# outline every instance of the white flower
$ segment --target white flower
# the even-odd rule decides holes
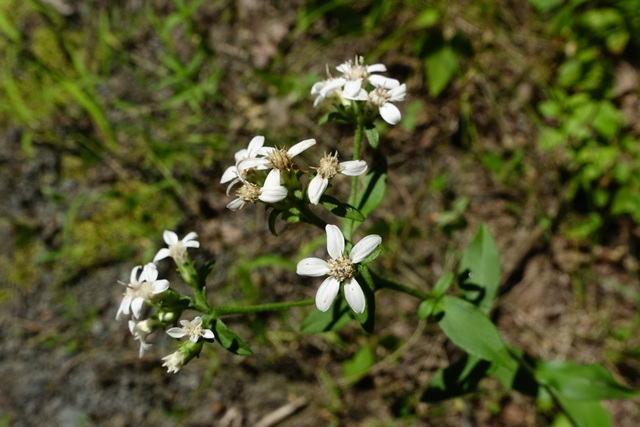
[[[183,367],[186,362],[187,354],[179,350],[161,359],[166,362],[161,366],[167,367],[168,373],[176,373]]]
[[[287,198],[288,191],[284,186],[280,185],[280,172],[274,169],[268,174],[262,187],[247,181],[242,180],[243,184],[236,192],[237,198],[227,204],[227,208],[236,211],[242,208],[248,202],[255,203],[259,200],[268,203],[275,203]]]
[[[379,109],[381,117],[389,124],[394,125],[398,123],[401,118],[401,114],[399,110],[392,102],[399,102],[405,100],[406,92],[406,84],[400,84],[397,80],[389,79],[388,81],[382,84],[374,84],[375,88],[368,95],[368,99],[371,104]]]
[[[258,154],[265,157],[260,157],[245,159],[238,163],[237,167],[239,172],[242,173],[246,170],[253,168],[262,169],[276,169],[280,171],[289,171],[294,168],[293,158],[317,143],[315,139],[306,139],[294,145],[287,150],[281,148],[269,147],[263,147],[258,150]]]
[[[314,101],[313,106],[316,107],[321,104],[324,100],[335,93],[340,91],[346,82],[346,79],[342,78],[334,78],[330,76],[325,80],[320,82],[316,82],[312,87],[311,91],[311,95],[318,95]]]
[[[349,176],[357,176],[363,174],[367,169],[366,161],[360,160],[347,161],[338,163],[337,159],[338,155],[336,152],[334,155],[326,154],[321,160],[315,176],[310,182],[308,188],[308,193],[309,201],[313,204],[317,204],[320,198],[327,188],[330,180],[337,174],[341,174]]]
[[[326,228],[327,238],[327,250],[331,258],[326,261],[322,259],[313,257],[303,259],[297,265],[297,274],[315,277],[330,275],[321,284],[316,295],[316,306],[320,311],[325,312],[330,308],[340,288],[340,284],[344,283],[345,298],[352,309],[357,313],[363,313],[365,308],[365,296],[359,284],[354,277],[356,270],[354,266],[369,256],[381,244],[382,238],[377,235],[369,235],[360,240],[351,250],[349,256],[344,255],[345,242],[343,234],[337,226],[329,224]]]
[[[158,251],[153,260],[154,263],[168,257],[173,258],[177,263],[181,263],[184,259],[188,248],[199,248],[200,244],[196,241],[197,235],[195,232],[190,232],[181,240],[179,240],[177,234],[172,231],[165,230],[163,233],[163,240],[168,246],[168,248],[163,248]]]
[[[249,143],[247,149],[242,149],[235,153],[235,165],[228,167],[222,175],[220,182],[222,184],[232,181],[229,187],[232,187],[238,179],[241,179],[237,166],[242,160],[256,158],[258,151],[264,144],[265,139],[264,136],[255,136]]]
[[[386,77],[378,75],[371,75],[371,73],[381,72],[385,72],[387,69],[385,65],[380,63],[369,65],[364,65],[364,61],[362,56],[356,56],[354,60],[349,60],[336,67],[339,72],[344,73],[342,77],[345,81],[343,89],[345,98],[349,99],[356,96],[362,88],[366,87],[367,82],[374,84],[382,84],[389,79]]]
[[[126,288],[123,299],[120,305],[115,320],[119,320],[122,314],[128,315],[131,312],[134,318],[139,318],[144,301],[149,301],[156,295],[166,291],[169,287],[169,282],[166,280],[157,280],[158,274],[157,267],[152,263],[148,263],[143,267],[137,266],[132,269],[129,284],[123,284]],[[138,278],[138,273],[142,267],[142,271]]]
[[[180,321],[182,328],[178,327],[173,327],[166,331],[168,335],[174,338],[181,338],[187,335],[191,341],[195,343],[202,337],[206,339],[214,339],[214,333],[209,329],[202,328],[202,318],[199,316],[192,321],[184,320]]]
[[[146,342],[147,337],[154,332],[157,321],[150,319],[145,319],[147,320],[137,322],[133,320],[129,320],[128,325],[129,325],[129,329],[135,339],[140,341],[139,357],[143,357],[145,351],[149,349],[153,345]]]

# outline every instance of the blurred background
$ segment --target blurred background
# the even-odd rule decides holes
[[[444,272],[451,271],[480,223],[487,222],[502,253],[502,289],[493,317],[506,341],[520,346],[535,357],[603,364],[625,385],[640,388],[638,244],[640,240],[640,0],[595,1],[573,0],[352,1],[174,0],[3,0],[0,4],[0,366],[0,426],[274,426],[273,410],[284,410],[283,426],[361,425],[366,426],[559,426],[556,409],[506,389],[489,377],[475,392],[442,402],[430,401],[424,393],[434,373],[461,357],[435,325],[418,322],[415,314],[419,301],[387,292],[379,293],[376,334],[368,335],[355,323],[338,332],[309,336],[298,332],[309,307],[278,313],[231,317],[224,321],[254,349],[254,357],[233,356],[214,344],[176,375],[167,374],[159,359],[175,349],[161,333],[142,359],[125,322],[114,319],[131,268],[149,262],[162,243],[162,230],[197,231],[202,249],[190,253],[199,261],[216,260],[208,288],[211,304],[274,302],[314,297],[318,282],[295,275],[295,262],[323,245],[323,233],[309,226],[279,224],[281,235],[271,236],[263,207],[250,205],[235,213],[224,208],[230,200],[218,179],[254,135],[266,135],[267,145],[290,146],[303,139],[316,138],[318,153],[338,150],[347,159],[352,136],[350,128],[317,124],[325,112],[313,108],[309,88],[337,65],[357,55],[387,65],[387,75],[408,84],[402,122],[393,128],[381,123],[380,151],[388,158],[389,192],[381,207],[360,227],[357,237],[374,232],[383,236],[384,248],[376,267],[402,282],[427,291]],[[635,426],[640,418],[639,401],[606,401],[616,426]],[[160,265],[161,274],[180,286],[170,261]],[[345,200],[349,182],[335,180],[334,195]]]

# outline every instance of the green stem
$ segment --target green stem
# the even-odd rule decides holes
[[[364,134],[364,126],[361,120],[359,120],[356,126],[354,141],[353,160],[360,160],[362,157],[362,145]],[[348,203],[352,206],[356,207],[358,192],[358,188],[359,176],[353,176],[351,182],[351,191]],[[343,223],[344,233],[347,240],[351,241],[355,230],[355,220],[345,219]]]
[[[213,310],[217,316],[236,314],[251,313],[282,310],[294,307],[314,305],[315,300],[309,299],[308,300],[304,300],[289,302],[264,304],[249,306],[238,306],[240,307],[226,306],[220,307]]]
[[[389,289],[404,293],[410,295],[419,299],[424,300],[428,299],[431,295],[427,293],[417,289],[409,287],[401,283],[395,281],[391,279],[385,278],[372,273],[374,280],[377,285],[378,289]]]

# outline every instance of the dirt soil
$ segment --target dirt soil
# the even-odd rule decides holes
[[[435,371],[460,358],[460,352],[443,337],[436,325],[416,321],[417,300],[387,292],[379,293],[376,333],[372,338],[353,323],[332,336],[305,336],[295,332],[307,309],[293,310],[289,316],[275,314],[228,318],[228,325],[252,344],[255,356],[238,357],[213,346],[175,375],[167,374],[159,359],[173,350],[173,343],[158,335],[151,349],[142,359],[125,323],[114,320],[123,290],[117,281],[126,281],[133,266],[143,262],[138,253],[133,260],[103,262],[80,271],[60,284],[48,262],[35,263],[17,275],[0,275],[0,287],[4,290],[0,315],[0,425],[23,426],[297,426],[353,425],[446,426],[547,426],[552,418],[540,411],[532,398],[507,391],[494,379],[483,380],[477,393],[442,403],[423,403],[420,398]],[[628,386],[640,388],[637,325],[638,266],[634,246],[640,237],[637,227],[623,218],[611,226],[609,237],[592,247],[567,239],[562,232],[564,206],[555,157],[536,148],[536,131],[525,107],[536,100],[537,76],[529,74],[532,59],[545,50],[544,42],[532,36],[528,45],[493,34],[498,48],[478,54],[485,73],[454,84],[436,99],[428,97],[421,77],[422,63],[392,51],[380,59],[409,86],[407,105],[418,98],[426,103],[413,131],[397,126],[384,136],[381,149],[389,158],[389,194],[381,209],[367,221],[392,235],[379,266],[408,284],[425,289],[453,266],[455,252],[469,242],[480,223],[487,222],[502,254],[503,270],[501,293],[493,316],[507,342],[520,346],[534,357],[602,364]],[[309,126],[304,132],[318,132],[318,144],[339,145],[343,129],[321,128],[286,113],[286,100],[252,99],[253,106],[259,109],[253,123],[241,122],[231,139],[227,159],[195,173],[197,209],[187,216],[178,233],[197,231],[203,246],[197,259],[217,258],[210,293],[226,300],[234,295],[222,291],[239,252],[248,258],[261,253],[296,254],[301,233],[314,237],[321,234],[303,225],[289,227],[277,238],[268,233],[262,209],[250,205],[237,214],[224,209],[229,200],[217,181],[233,154],[265,123],[276,127]],[[93,186],[114,185],[119,178],[108,159],[98,162],[85,180],[64,176],[63,160],[70,155],[45,142],[35,144],[34,156],[27,160],[20,147],[20,129],[18,125],[0,131],[0,247],[9,260],[25,222],[37,234],[33,252],[57,246],[69,205],[54,203],[48,193],[74,194]],[[208,30],[228,76],[241,75],[245,69],[269,67],[281,40],[295,26],[296,10],[243,0],[237,20]],[[305,44],[335,23],[321,20],[304,38],[289,45],[284,67],[309,67],[321,73],[325,63],[338,63],[375,45],[376,37],[337,41],[329,48]],[[317,283],[278,268],[258,270],[251,275],[265,302],[313,297]],[[377,361],[370,373],[354,385],[342,378],[342,363],[352,357],[362,345],[375,344]],[[481,166],[477,153],[494,151],[508,159],[517,149],[526,152],[516,175],[502,180]],[[436,224],[457,198],[470,198],[464,218],[468,225],[448,238]],[[639,401],[606,401],[617,426],[634,426],[640,419]],[[460,139],[465,123],[458,96],[464,91],[472,108],[478,137],[472,144]],[[233,81],[221,89],[240,115],[247,93],[233,88]],[[381,344],[385,339],[404,343],[394,351]],[[444,189],[432,191],[431,182],[444,176]],[[175,280],[171,267],[163,264],[161,273]],[[629,327],[633,333],[623,338],[613,332]],[[542,228],[540,217],[551,217],[552,227]],[[110,84],[127,87],[127,80],[114,78]],[[22,286],[24,278],[35,278],[31,286]],[[467,25],[466,30],[484,32],[482,28]],[[159,230],[153,241],[160,248]]]

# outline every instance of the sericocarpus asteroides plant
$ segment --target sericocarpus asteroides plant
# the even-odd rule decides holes
[[[325,312],[330,308],[338,293],[342,283],[347,302],[356,313],[364,313],[366,299],[361,287],[355,277],[357,271],[355,266],[374,252],[383,241],[379,235],[368,235],[358,242],[351,250],[349,255],[345,255],[345,240],[342,232],[337,226],[330,224],[326,227],[327,243],[327,251],[331,259],[325,260],[313,257],[303,259],[297,265],[297,274],[302,275],[316,277],[328,275],[319,288],[316,295],[316,305],[319,310]]]
[[[187,336],[194,343],[198,341],[201,337],[205,339],[214,339],[214,333],[210,329],[206,329],[202,327],[203,321],[201,316],[196,316],[193,321],[183,320],[179,321],[182,327],[173,327],[166,331],[167,334],[172,337],[178,339]]]
[[[177,265],[184,262],[187,251],[187,248],[199,248],[200,244],[196,239],[198,235],[194,232],[190,232],[181,240],[179,240],[177,235],[174,231],[165,230],[163,234],[163,238],[168,247],[169,248],[163,248],[158,251],[153,260],[154,263],[169,257],[173,258]]]
[[[139,318],[145,301],[151,301],[159,294],[165,291],[169,288],[169,281],[164,279],[158,280],[158,274],[157,267],[152,263],[148,263],[143,267],[137,266],[132,269],[129,284],[122,283],[126,288],[124,295],[116,315],[116,320],[120,319],[122,314],[129,315],[131,313],[134,318]],[[142,269],[143,270],[138,277],[138,272]]]
[[[308,188],[308,195],[310,203],[315,204],[319,202],[320,198],[327,188],[331,179],[338,174],[342,174],[348,176],[359,176],[366,172],[367,168],[367,163],[362,160],[355,160],[342,162],[338,163],[338,153],[326,154],[321,159],[317,168],[312,168],[317,170],[315,177],[310,182]]]

